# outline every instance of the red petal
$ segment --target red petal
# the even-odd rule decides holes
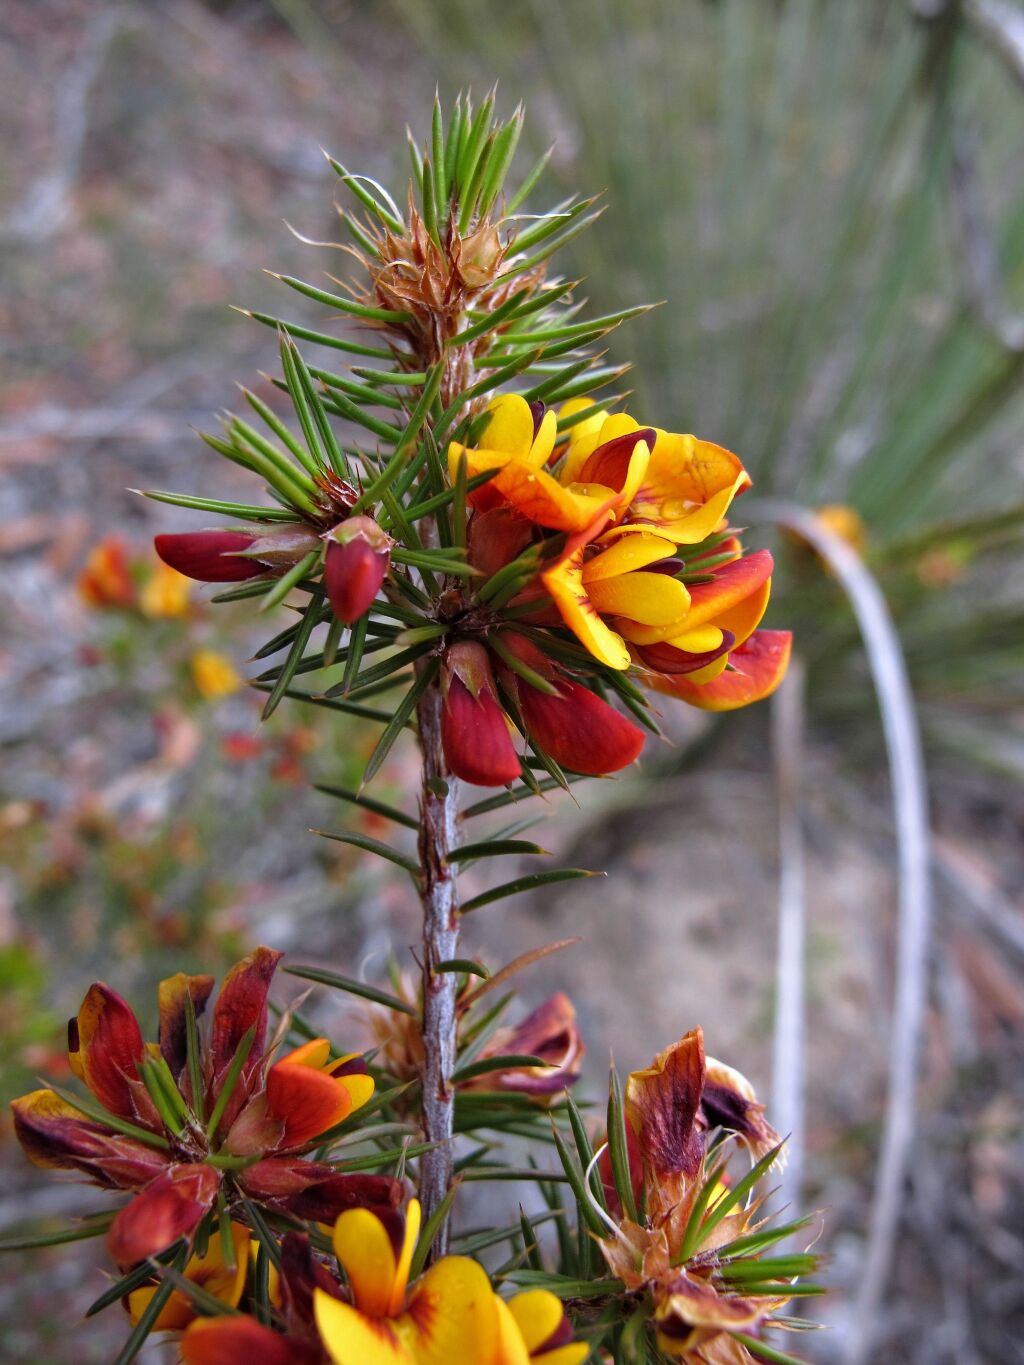
[[[250,1027],[255,1026],[256,1034],[249,1056],[250,1062],[262,1058],[267,1022],[267,995],[277,965],[284,953],[260,946],[231,968],[224,980],[214,1009],[211,1040],[211,1054],[215,1072],[219,1072],[231,1062],[239,1043]]]
[[[346,624],[351,624],[364,614],[374,600],[387,574],[390,562],[390,553],[374,548],[359,535],[343,544],[332,541],[328,542],[325,559],[324,583],[334,614]]]
[[[165,563],[187,577],[206,582],[224,582],[241,581],[267,573],[266,567],[257,561],[241,557],[240,552],[247,550],[257,538],[252,534],[230,531],[204,531],[191,533],[163,534],[156,536],[154,543],[157,554]]]
[[[198,1318],[186,1331],[180,1343],[182,1365],[237,1365],[242,1360],[248,1365],[318,1365],[324,1359],[320,1349],[300,1339],[278,1333],[247,1316],[237,1315],[229,1317]]]
[[[311,1162],[285,1158],[268,1158],[247,1168],[242,1177],[244,1188],[256,1198],[271,1201],[302,1219],[333,1224],[341,1213],[352,1208],[396,1209],[404,1199],[404,1188],[401,1182],[388,1177],[369,1174],[335,1174],[329,1166]]]
[[[518,778],[521,768],[502,709],[493,695],[483,689],[475,699],[459,677],[451,676],[442,716],[442,743],[447,764],[455,776],[478,786],[501,786],[510,784]]]
[[[166,1159],[154,1149],[112,1132],[84,1118],[51,1091],[39,1090],[12,1101],[14,1131],[26,1154],[36,1165],[78,1171],[97,1184],[111,1188],[137,1188],[148,1183],[167,1166]]]
[[[107,1233],[107,1248],[114,1260],[121,1266],[129,1266],[158,1254],[180,1238],[190,1236],[216,1198],[221,1181],[221,1174],[211,1166],[194,1164],[170,1167],[156,1178],[120,1211]]]
[[[530,544],[533,534],[533,523],[516,509],[503,505],[483,511],[478,511],[470,518],[467,537],[469,562],[485,576],[481,582],[515,559]]]
[[[718,659],[732,648],[736,638],[731,632],[723,631],[723,641],[717,649],[700,654],[687,652],[666,643],[658,643],[636,647],[636,653],[646,666],[657,672],[672,675],[679,675],[697,671]]]
[[[654,429],[642,428],[612,439],[597,447],[586,460],[578,476],[578,483],[597,483],[620,492],[625,484],[635,446],[642,441],[652,450],[655,442]]]
[[[138,1065],[146,1056],[141,1030],[133,1011],[122,997],[102,982],[90,987],[77,1016],[69,1025],[69,1053],[76,1055],[82,1078],[96,1097],[111,1113],[135,1121],[140,1121],[155,1129],[161,1126],[139,1076]]]
[[[652,681],[653,686],[698,708],[713,711],[731,711],[763,699],[772,693],[785,676],[791,652],[792,634],[786,631],[757,630],[728,657],[730,668],[706,684],[691,683],[686,676],[658,677]]]
[[[585,775],[602,775],[626,767],[640,755],[645,739],[645,733],[581,684],[568,680],[558,683],[562,695],[554,696],[542,692],[517,679],[519,700],[530,737],[560,766]]]

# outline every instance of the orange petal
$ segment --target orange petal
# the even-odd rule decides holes
[[[692,676],[667,677],[658,676],[650,683],[658,690],[674,696],[698,708],[713,711],[727,711],[737,709],[763,699],[772,693],[785,675],[791,652],[792,634],[785,631],[759,630],[729,656],[729,668],[715,679],[702,685],[694,682]]]
[[[352,1110],[352,1098],[348,1090],[332,1077],[307,1065],[281,1061],[269,1068],[266,1080],[267,1111],[270,1117],[284,1123],[284,1131],[279,1144],[281,1150],[300,1147],[344,1120]]]
[[[533,468],[524,461],[516,460],[505,464],[488,486],[498,491],[522,513],[537,524],[551,529],[578,532],[585,530],[604,513],[613,509],[620,499],[616,491],[599,485],[565,487],[543,469]]]

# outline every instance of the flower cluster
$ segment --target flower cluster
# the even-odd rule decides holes
[[[211,1210],[256,1204],[326,1222],[356,1204],[394,1205],[402,1198],[399,1182],[378,1176],[338,1174],[331,1166],[304,1157],[373,1096],[374,1084],[361,1055],[334,1055],[327,1039],[315,1038],[273,1059],[280,1039],[267,1046],[267,993],[281,953],[260,947],[230,970],[214,1005],[208,1035],[202,1039],[198,1027],[214,985],[212,977],[177,974],[159,987],[159,1042],[147,1045],[131,1007],[107,985],[94,983],[69,1027],[68,1063],[88,1094],[41,1088],[13,1102],[15,1131],[26,1153],[37,1165],[77,1171],[98,1186],[134,1193],[109,1224],[107,1247],[117,1264],[128,1267],[162,1252],[181,1238],[191,1238]]]
[[[763,1349],[765,1329],[798,1325],[775,1316],[794,1298],[818,1292],[816,1287],[798,1281],[819,1263],[810,1252],[767,1257],[764,1252],[808,1225],[807,1219],[780,1226],[763,1216],[766,1196],[758,1192],[758,1183],[781,1158],[783,1143],[767,1121],[748,1081],[733,1069],[704,1056],[702,1031],[697,1028],[658,1055],[648,1068],[630,1074],[625,1090],[616,1163],[612,1135],[601,1155],[603,1205],[599,1212],[612,1234],[599,1241],[606,1264],[629,1294],[640,1296],[641,1309],[653,1324],[658,1350],[667,1358],[695,1365],[725,1362],[735,1365],[760,1359],[790,1359]],[[754,1163],[740,1179],[731,1175],[730,1157],[745,1153]]]

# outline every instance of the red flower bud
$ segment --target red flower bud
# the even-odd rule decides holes
[[[206,1164],[170,1166],[129,1202],[116,1216],[107,1233],[107,1249],[120,1267],[134,1265],[164,1250],[179,1238],[190,1236],[215,1200],[221,1183],[221,1173]]]
[[[346,624],[352,624],[366,612],[375,598],[388,572],[392,541],[371,518],[358,516],[334,529],[327,538],[324,583],[334,614]]]
[[[515,690],[529,734],[539,747],[562,767],[586,775],[600,776],[627,766],[639,756],[645,740],[645,733],[583,685],[565,677],[556,677],[553,668],[542,652],[521,636],[508,632],[502,635],[506,645],[525,663],[546,678],[558,689],[556,694],[545,693],[508,670],[509,685]]]
[[[447,656],[445,679],[446,694],[442,717],[442,743],[447,763],[454,776],[478,786],[503,786],[514,782],[520,773],[521,763],[513,745],[504,713],[496,698],[494,683],[486,650],[479,644],[463,641],[452,647]]]
[[[246,580],[268,572],[265,565],[250,558],[242,557],[242,552],[249,550],[258,537],[250,533],[214,530],[192,533],[162,534],[155,537],[155,550],[163,562],[189,578],[205,582],[232,582]]]

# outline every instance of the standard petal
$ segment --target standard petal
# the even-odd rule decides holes
[[[334,1251],[347,1276],[355,1305],[359,1312],[378,1319],[388,1316],[395,1288],[401,1244],[400,1234],[396,1238],[377,1214],[366,1209],[354,1209],[341,1215],[335,1226],[333,1238]]]
[[[466,1257],[448,1256],[435,1263],[410,1291],[408,1310],[396,1322],[396,1332],[417,1365],[452,1365],[455,1361],[469,1365],[487,1365],[493,1360],[499,1341],[498,1310],[487,1274],[478,1263]]]
[[[76,1018],[69,1025],[69,1053],[76,1054],[81,1077],[99,1101],[112,1113],[155,1129],[162,1127],[138,1073],[138,1064],[146,1058],[145,1044],[134,1012],[122,997],[103,983],[96,983],[89,989]]]
[[[695,1124],[704,1081],[705,1067],[702,1031],[695,1029],[656,1056],[650,1067],[630,1074],[625,1089],[625,1113],[634,1132],[645,1173],[657,1183],[676,1174],[694,1178],[700,1167],[703,1147]]]
[[[214,978],[208,975],[190,976],[182,972],[160,982],[158,995],[159,1011],[159,1040],[160,1050],[174,1077],[178,1079],[186,1064],[187,1055],[186,998],[191,995],[196,1018],[202,1015],[214,985]]]
[[[268,1114],[285,1125],[278,1147],[283,1150],[301,1147],[345,1119],[352,1111],[352,1097],[348,1089],[326,1073],[311,1067],[283,1060],[270,1067],[266,1079],[266,1091]]]
[[[260,946],[237,964],[226,975],[213,1011],[210,1047],[212,1072],[211,1093],[216,1095],[240,1043],[250,1028],[254,1029],[254,1038],[238,1083],[222,1120],[221,1130],[226,1131],[247,1099],[250,1080],[262,1061],[267,1025],[267,996],[276,967],[283,953]]]

